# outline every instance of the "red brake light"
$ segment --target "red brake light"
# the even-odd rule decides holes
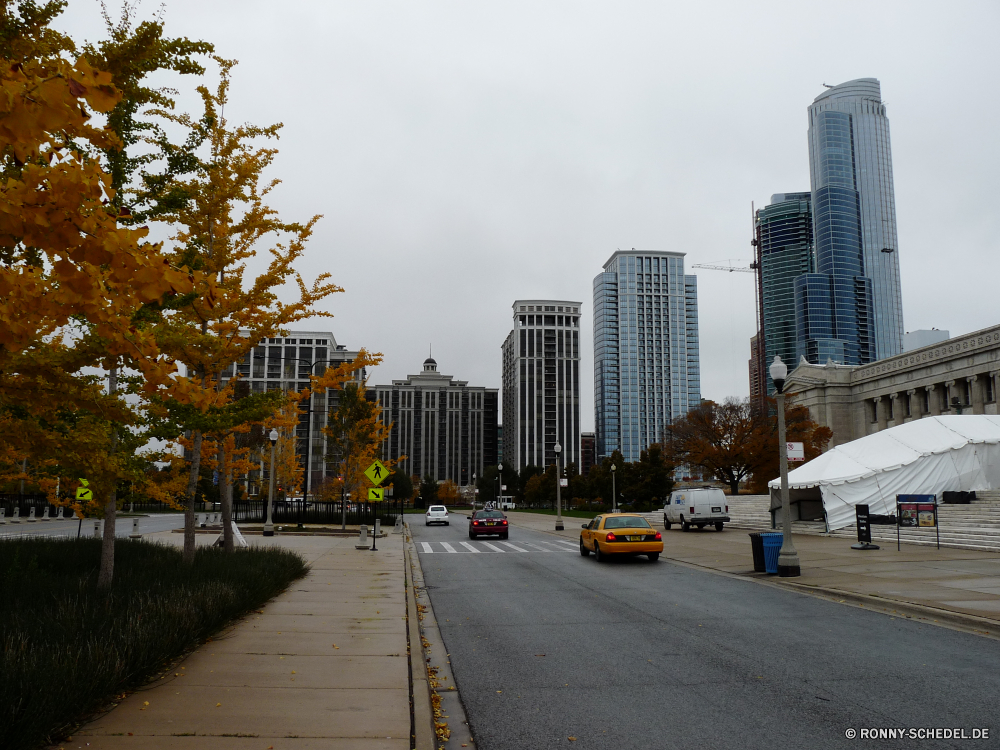
[[[608,532],[606,536],[606,541],[611,542],[616,540],[615,534],[612,532]]]
[[[508,521],[509,520],[505,519],[502,521],[502,525],[508,525]]]
[[[662,537],[661,533],[657,531],[655,535],[655,540],[658,541],[662,541]]]
[[[689,510],[692,515],[695,513],[695,509],[692,505],[689,509]]]
[[[480,523],[480,521],[478,520],[474,520],[473,523],[473,525],[479,525]]]
[[[726,505],[725,507],[725,511],[728,515],[728,505]]]

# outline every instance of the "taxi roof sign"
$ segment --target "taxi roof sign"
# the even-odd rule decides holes
[[[364,473],[372,484],[378,486],[387,478],[389,473],[387,469],[379,460],[375,460],[372,465],[367,468]]]

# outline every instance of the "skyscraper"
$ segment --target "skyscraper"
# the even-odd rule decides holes
[[[763,372],[755,372],[760,384],[765,386],[769,395],[775,391],[766,368],[776,355],[791,366],[798,361],[796,331],[795,281],[798,276],[816,271],[813,250],[813,231],[810,192],[772,194],[770,205],[757,210],[755,218],[756,238],[760,255],[763,310],[764,345]],[[760,395],[752,386],[752,395]]]
[[[866,77],[834,86],[816,98],[809,109],[809,147],[816,271],[796,278],[797,354],[817,364],[829,359],[854,366],[897,354],[902,350],[903,325],[889,126],[878,80]]]
[[[594,305],[595,409],[598,461],[619,449],[627,461],[638,461],[641,451],[650,444],[663,441],[666,426],[700,403],[700,377],[697,294],[697,276],[683,274],[684,253],[637,250],[614,252],[594,281]]]
[[[546,300],[516,300],[513,305],[514,328],[503,343],[503,452],[505,468],[513,468],[519,471],[529,464],[542,467],[555,463],[554,445],[558,442],[562,448],[562,464],[580,466],[580,441],[579,326],[581,302]]]

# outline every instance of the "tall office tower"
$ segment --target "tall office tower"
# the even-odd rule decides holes
[[[450,480],[461,486],[473,484],[473,476],[483,477],[484,467],[497,464],[497,389],[471,386],[450,376],[438,373],[436,360],[429,358],[423,362],[422,372],[402,380],[393,380],[391,385],[374,386],[369,391],[382,406],[382,421],[391,421],[393,425],[389,436],[383,445],[383,457],[399,461],[400,471],[420,478],[429,475],[438,481]]]
[[[595,408],[598,461],[619,449],[627,462],[637,461],[647,445],[664,441],[666,426],[700,403],[700,377],[697,299],[697,276],[683,274],[684,253],[633,250],[614,253],[594,280],[594,304]]]
[[[762,385],[766,387],[768,394],[773,394],[775,389],[768,373],[768,366],[777,354],[792,369],[798,361],[796,328],[795,283],[796,277],[816,271],[813,249],[813,231],[810,192],[772,194],[770,205],[756,211],[755,225],[761,269],[764,342],[763,360]]]
[[[529,465],[544,467],[555,462],[554,446],[557,442],[562,446],[562,465],[574,464],[579,468],[581,459],[580,436],[579,328],[581,302],[549,300],[516,300],[513,305],[514,328],[503,343],[503,452],[505,468],[520,470]]]
[[[750,338],[750,359],[748,360],[749,392],[751,399],[757,400],[762,396],[765,388],[765,383],[760,376],[762,375],[761,368],[763,361],[760,356],[759,343],[759,334]]]
[[[819,95],[809,109],[809,148],[816,272],[800,276],[795,283],[797,326],[797,353],[815,364],[831,360],[855,366],[897,354],[902,350],[903,323],[889,126],[877,79],[864,78],[840,84]]]

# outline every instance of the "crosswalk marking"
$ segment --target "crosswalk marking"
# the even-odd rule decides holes
[[[417,542],[419,551],[423,554],[429,554],[445,552],[454,554],[459,553],[527,553],[559,551],[576,552],[576,545],[560,540],[538,540],[534,542],[519,540],[517,545],[507,541],[488,542],[476,540],[472,542],[446,542],[442,541],[432,542]]]
[[[519,552],[526,552],[528,551],[513,544],[509,542],[500,542],[504,545]]]

